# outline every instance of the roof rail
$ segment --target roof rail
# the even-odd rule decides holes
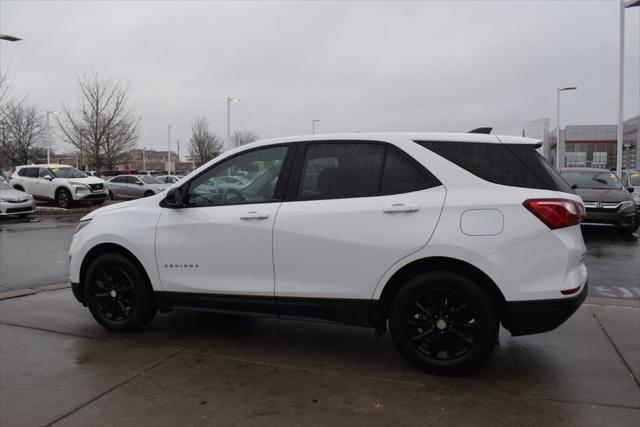
[[[492,127],[479,127],[468,132],[468,133],[475,134],[490,134],[492,130]]]

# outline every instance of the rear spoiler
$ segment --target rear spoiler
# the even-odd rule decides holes
[[[479,127],[468,132],[468,133],[473,134],[490,134],[492,130],[492,127]]]

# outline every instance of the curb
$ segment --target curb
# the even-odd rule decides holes
[[[38,287],[8,291],[6,292],[0,292],[0,301],[8,299],[17,298],[37,294],[37,293],[50,291],[69,288],[71,287],[71,283],[57,283],[59,284],[46,285]]]

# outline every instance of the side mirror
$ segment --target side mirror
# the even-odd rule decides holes
[[[184,206],[184,198],[183,191],[181,187],[177,187],[169,190],[164,200],[165,200],[166,206],[170,208],[180,208]]]
[[[633,186],[629,186],[627,189],[629,193],[633,193],[634,192],[634,188]]]
[[[44,176],[43,179],[45,179],[49,181],[52,181],[53,179],[54,178],[50,175],[48,174]]]
[[[138,181],[137,180],[136,185],[142,186],[144,184],[140,181]]]
[[[571,184],[571,188],[574,190],[578,188],[579,187],[575,184]]]

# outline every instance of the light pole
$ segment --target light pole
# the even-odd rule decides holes
[[[142,150],[142,164],[143,168],[141,169],[146,172],[145,152],[146,148],[146,147],[143,147]]]
[[[321,121],[318,119],[313,119],[311,120],[312,122],[312,134],[315,134],[315,127],[316,123],[318,123]]]
[[[576,90],[578,87],[557,87],[557,117],[556,140],[556,167],[559,171],[564,165],[565,154],[564,149],[564,143],[561,147],[560,136],[560,92],[570,90]]]
[[[230,141],[230,106],[232,102],[239,102],[240,100],[235,98],[227,97],[227,141]]]
[[[174,125],[169,123],[168,128],[168,140],[167,163],[167,167],[168,173],[170,176],[171,172],[171,153],[170,149],[171,143],[171,129],[177,127]]]
[[[59,113],[56,111],[47,110],[46,112],[47,124],[47,164],[50,164],[50,151],[52,143],[51,139],[50,128],[50,115],[53,114],[57,115]]]

